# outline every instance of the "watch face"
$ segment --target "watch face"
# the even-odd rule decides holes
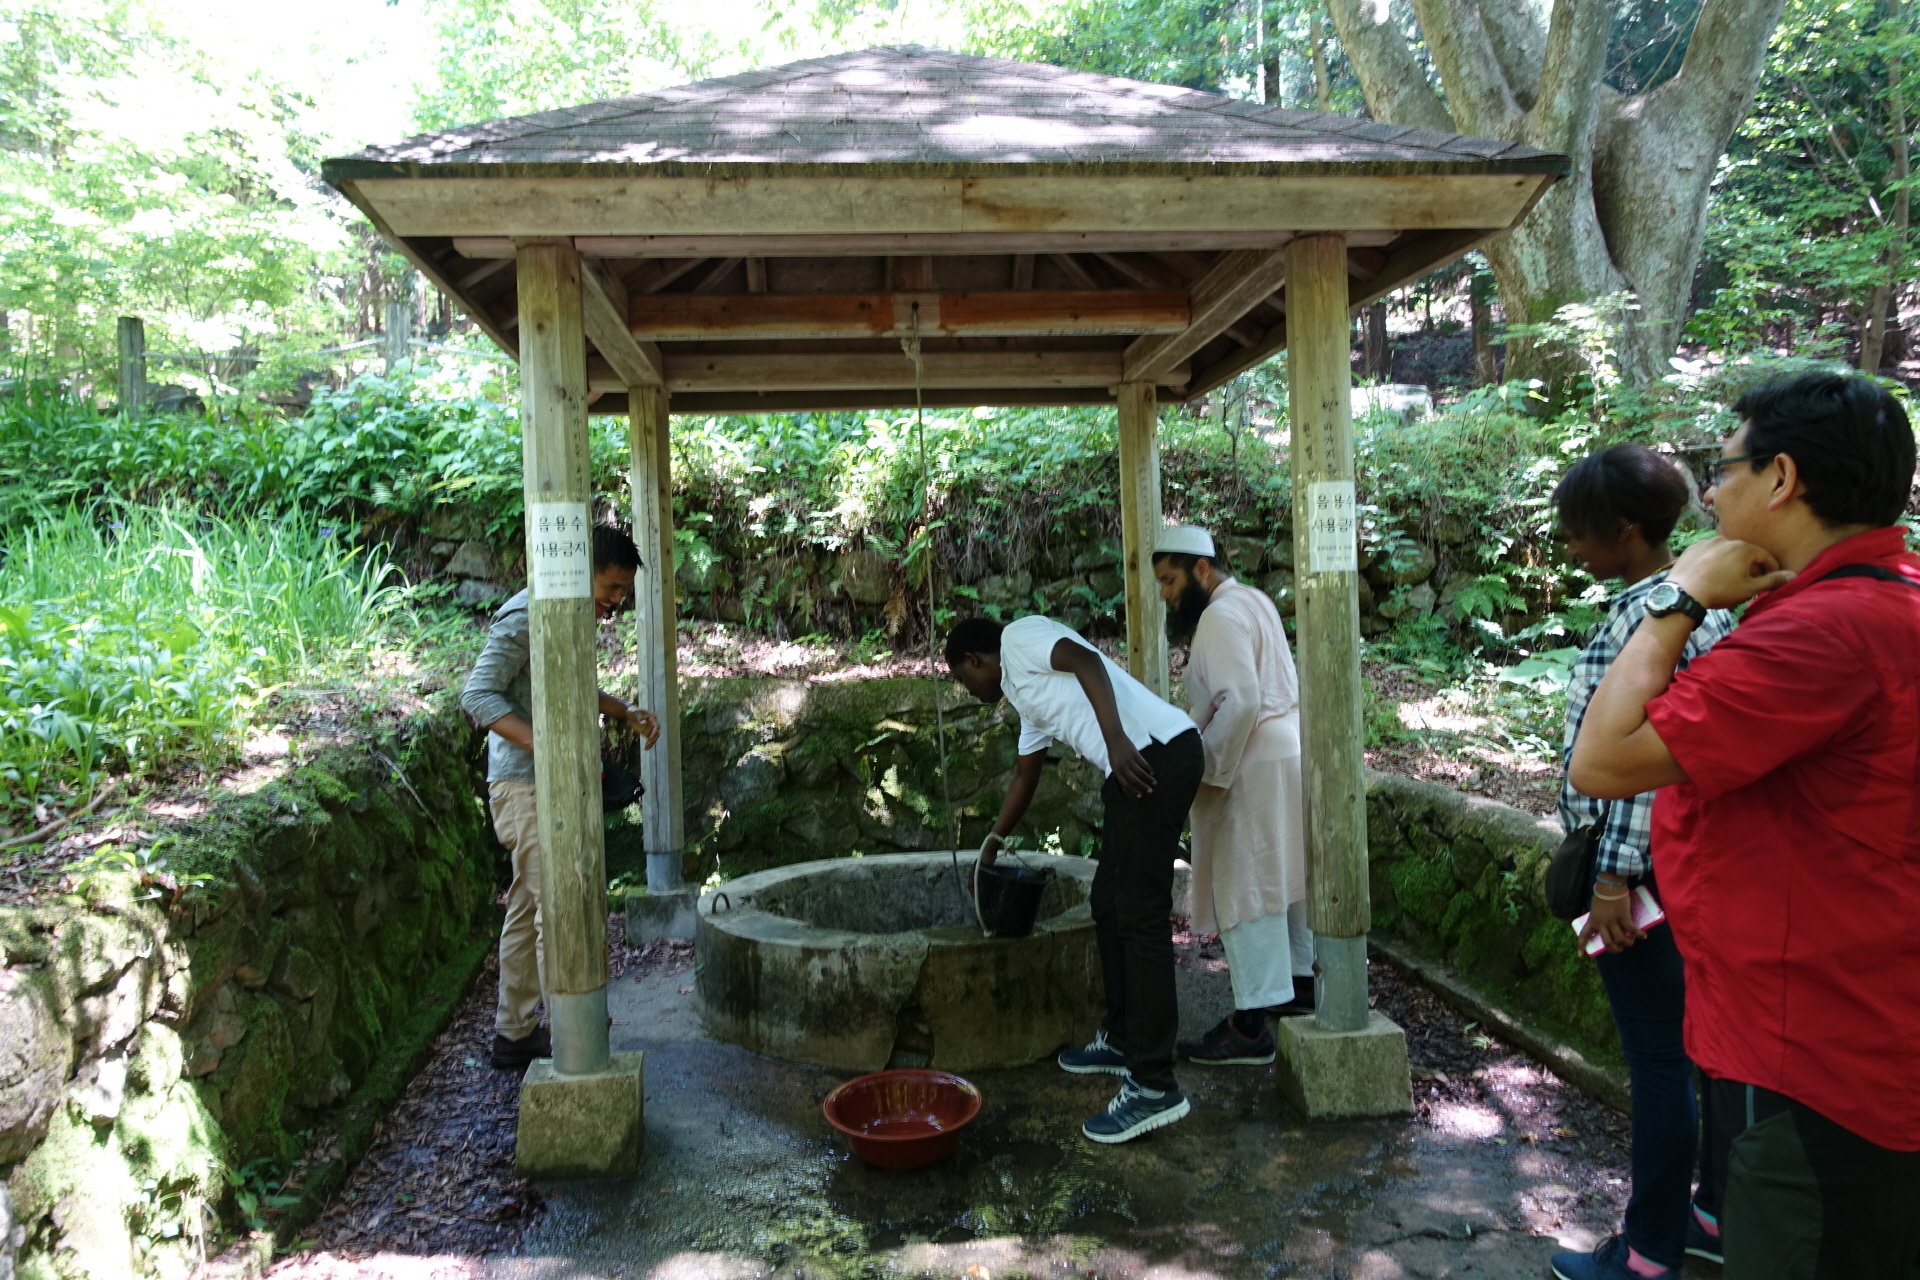
[[[1679,604],[1682,594],[1679,588],[1672,583],[1663,581],[1652,588],[1647,596],[1647,607],[1649,611],[1670,611]]]

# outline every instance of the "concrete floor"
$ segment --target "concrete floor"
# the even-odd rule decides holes
[[[819,1103],[843,1075],[774,1061],[704,1038],[692,1000],[691,973],[620,980],[611,993],[615,1049],[646,1051],[647,1145],[638,1179],[548,1187],[548,1210],[513,1257],[482,1262],[480,1273],[503,1280],[569,1277],[647,1277],[651,1280],[838,1280],[902,1276],[989,1280],[1224,1277],[1249,1278],[1541,1277],[1555,1247],[1584,1247],[1611,1231],[1617,1205],[1577,1189],[1594,1174],[1546,1148],[1500,1139],[1497,1113],[1452,1126],[1428,1119],[1307,1125],[1278,1098],[1271,1068],[1181,1068],[1195,1110],[1189,1119],[1122,1147],[1099,1147],[1081,1138],[1078,1125],[1112,1096],[1110,1078],[1069,1076],[1049,1064],[974,1075],[987,1103],[951,1158],[924,1171],[892,1172],[865,1167],[823,1121]],[[1199,1033],[1230,1007],[1221,966],[1188,962],[1181,966],[1183,1034]]]

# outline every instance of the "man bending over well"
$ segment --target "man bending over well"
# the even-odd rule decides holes
[[[1022,720],[1016,776],[980,857],[990,867],[1003,840],[1020,823],[1037,789],[1049,746],[1059,738],[1105,773],[1103,846],[1090,898],[1108,1008],[1104,1025],[1089,1046],[1062,1051],[1058,1062],[1067,1072],[1120,1075],[1122,1087],[1106,1110],[1085,1122],[1082,1134],[1099,1143],[1120,1143],[1181,1119],[1191,1110],[1174,1077],[1177,1010],[1170,922],[1173,867],[1184,825],[1205,765],[1199,734],[1188,715],[1160,699],[1064,625],[1038,615],[1004,626],[982,617],[961,621],[946,640],[946,658],[953,677],[989,705],[1006,697]]]

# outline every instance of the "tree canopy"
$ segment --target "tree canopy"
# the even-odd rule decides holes
[[[1490,256],[1508,322],[1543,323],[1561,306],[1631,290],[1644,337],[1622,347],[1630,376],[1657,376],[1678,341],[1730,350],[1799,348],[1894,364],[1906,353],[1899,312],[1912,304],[1907,147],[1916,121],[1913,11],[1900,0],[1627,0],[1594,9],[1558,0],[1006,0],[716,0],[350,0],[334,15],[278,15],[279,41],[237,39],[263,22],[234,1],[0,0],[0,297],[12,358],[52,372],[102,369],[117,314],[143,315],[155,347],[197,351],[308,349],[377,331],[386,301],[405,301],[442,333],[456,320],[316,176],[321,157],[408,133],[586,101],[833,50],[912,40],[1314,108],[1514,137],[1576,153],[1576,177]],[[1425,286],[1419,305],[1464,299],[1467,273]]]

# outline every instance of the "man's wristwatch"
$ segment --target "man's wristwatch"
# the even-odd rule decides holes
[[[1664,617],[1677,613],[1684,614],[1697,625],[1704,622],[1707,611],[1706,607],[1684,590],[1670,581],[1661,581],[1650,590],[1646,599],[1646,614],[1650,617]]]

